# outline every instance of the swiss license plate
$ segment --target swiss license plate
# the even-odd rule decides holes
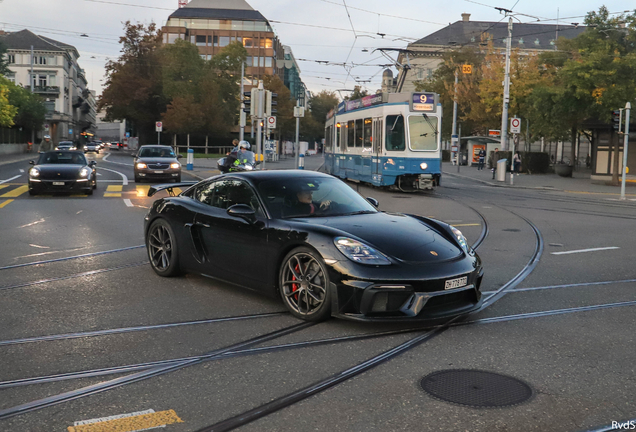
[[[448,279],[445,283],[445,290],[458,288],[467,285],[467,276],[465,276],[460,278],[449,280]]]
[[[64,186],[65,183],[63,182],[53,182],[51,183],[55,186]]]
[[[154,173],[157,174],[162,174],[165,172],[162,170],[155,170]]]

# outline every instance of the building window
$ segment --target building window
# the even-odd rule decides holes
[[[252,48],[253,46],[253,38],[249,37],[245,37],[244,39],[243,37],[243,44],[245,48]]]
[[[424,74],[424,70],[422,69],[418,69],[417,76],[417,78],[421,80],[422,78],[423,80]]]
[[[253,66],[252,58],[251,56],[247,56],[246,59],[246,66]]]
[[[231,20],[220,20],[220,29],[223,30],[231,30],[231,24],[232,24]]]
[[[15,75],[10,75],[7,77],[10,82],[15,83]]]
[[[7,55],[8,61],[9,64],[14,64],[15,62],[15,55],[11,54],[9,54]]]
[[[197,47],[198,46],[206,46],[206,36],[204,35],[198,35],[195,37]]]
[[[540,45],[540,40],[537,38],[534,42],[535,45]]]
[[[220,47],[224,47],[230,44],[230,38],[226,36],[221,36],[220,38],[219,45]]]
[[[168,44],[174,44],[176,40],[180,38],[180,35],[178,34],[168,34]]]
[[[219,40],[218,36],[213,36],[213,46],[219,46]]]
[[[259,57],[259,67],[264,67],[265,65],[265,58],[263,57]]]
[[[270,57],[266,57],[265,60],[265,67],[272,67],[272,58]]]

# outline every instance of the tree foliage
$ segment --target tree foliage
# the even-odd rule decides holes
[[[6,76],[10,72],[9,67],[9,61],[7,55],[6,57],[7,52],[7,48],[6,47],[3,43],[1,39],[0,40],[0,77],[2,76]]]
[[[312,94],[309,100],[309,110],[305,113],[305,117],[301,119],[301,132],[304,137],[318,142],[324,138],[326,117],[329,111],[336,108],[339,102],[338,96],[334,92],[324,90],[319,93]]]
[[[4,78],[0,77],[0,127],[9,127],[13,126],[14,122],[14,118],[17,113],[17,108],[10,104],[8,98],[10,90],[9,89],[10,82]]]

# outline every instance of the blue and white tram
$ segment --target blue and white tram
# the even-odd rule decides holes
[[[390,93],[373,95],[357,100],[343,102],[327,116],[325,136],[325,168],[327,172],[341,178],[370,183],[377,186],[395,187],[403,191],[430,189],[441,183],[441,134],[442,108],[438,101],[438,95],[433,93]]]

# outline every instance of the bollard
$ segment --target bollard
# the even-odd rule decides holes
[[[305,156],[302,152],[301,154],[300,152],[298,160],[298,165],[299,163],[298,169],[304,169],[305,162],[304,161]]]
[[[193,170],[193,165],[194,153],[193,149],[188,149],[187,152],[187,167],[186,169],[190,171]]]

